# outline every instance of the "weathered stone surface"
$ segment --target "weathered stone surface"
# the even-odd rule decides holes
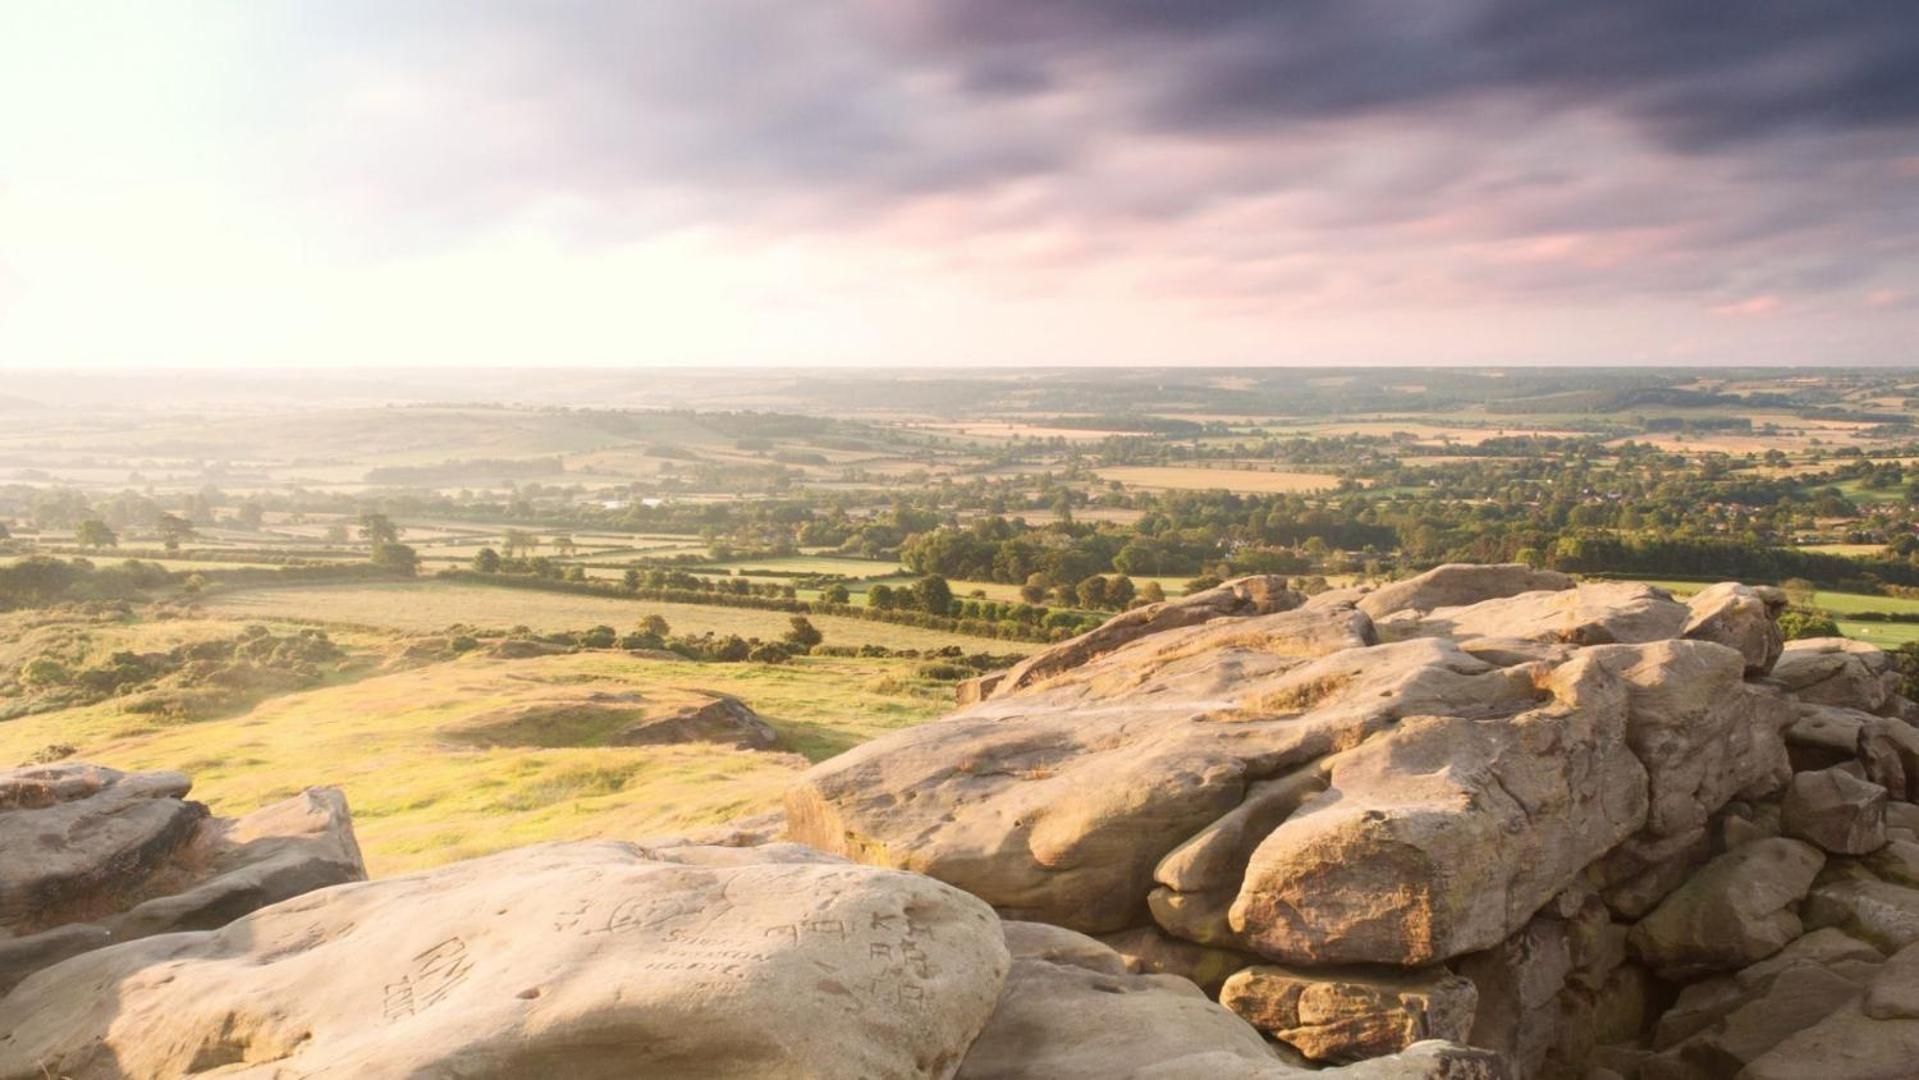
[[[1263,615],[1297,608],[1307,598],[1289,589],[1283,577],[1257,576],[1232,581],[1194,595],[1148,605],[1118,614],[1092,631],[1031,656],[1005,672],[1004,677],[980,689],[981,698],[1025,689],[1115,650],[1134,640],[1226,616]]]
[[[128,774],[92,765],[65,763],[0,772],[0,871],[0,933],[17,936],[110,913],[124,907],[193,835],[208,814],[204,806],[182,800],[191,784],[178,773]]]
[[[1842,638],[1815,638],[1787,642],[1770,677],[1801,701],[1849,708],[1877,714],[1894,702],[1899,680],[1886,654],[1875,646]]]
[[[1865,857],[1862,861],[1872,874],[1887,882],[1912,888],[1919,888],[1919,842],[1902,839],[1892,839],[1882,848]]]
[[[1702,827],[1667,837],[1655,837],[1643,834],[1627,840],[1587,868],[1585,875],[1591,885],[1600,890],[1605,902],[1615,914],[1628,919],[1642,918],[1683,883],[1713,855],[1709,828]]]
[[[1037,690],[1001,694],[943,720],[890,734],[817,766],[787,796],[792,838],[871,862],[919,870],[961,886],[1014,917],[1029,917],[1092,932],[1111,932],[1143,923],[1155,868],[1167,854],[1241,805],[1249,785],[1381,731],[1406,711],[1435,704],[1444,697],[1477,702],[1531,698],[1530,683],[1432,643],[1414,645],[1424,663],[1380,664],[1374,650],[1364,650],[1366,619],[1351,610],[1296,611],[1217,622],[1153,635],[1055,677]]]
[[[951,1075],[994,1009],[1010,962],[998,921],[984,904],[931,879],[843,863],[793,845],[748,849],[586,843],[526,848],[407,877],[336,887],[271,906],[214,931],[162,935],[81,955],[34,975],[0,1003],[0,1078],[174,1076],[221,1068],[221,1075],[682,1077]]]
[[[306,792],[234,820],[209,819],[180,858],[193,869],[178,890],[143,902],[104,922],[117,941],[184,930],[214,929],[253,910],[327,886],[366,879],[365,865],[353,831],[345,796],[336,788],[310,788]]]
[[[1563,919],[1539,917],[1495,948],[1461,958],[1455,969],[1473,983],[1478,994],[1469,1040],[1470,1044],[1500,1051],[1527,1076],[1537,1070],[1560,1037],[1560,1010],[1554,1006],[1574,969],[1573,948]]]
[[[1651,967],[1671,978],[1742,967],[1775,953],[1801,934],[1803,927],[1793,905],[1806,896],[1825,859],[1814,846],[1787,837],[1752,842],[1716,858],[1636,925],[1628,940],[1635,953]]]
[[[1796,967],[1808,967],[1837,974],[1862,987],[1876,973],[1884,958],[1876,948],[1837,929],[1823,928],[1811,931],[1768,958],[1732,974],[1712,977],[1684,986],[1673,1006],[1660,1016],[1653,1034],[1653,1045],[1662,1050],[1669,1049],[1718,1024],[1736,1010],[1767,994],[1778,977]],[[1805,1023],[1818,1020],[1813,1015]]]
[[[1730,1076],[1795,1032],[1811,1026],[1831,1012],[1858,997],[1862,984],[1819,965],[1796,965],[1771,978],[1764,991],[1753,995],[1710,1027],[1675,1047],[1669,1054],[1711,1076]]]
[[[83,914],[91,921],[62,923],[36,933],[0,939],[0,994],[34,971],[85,950],[160,933],[214,928],[259,908],[324,886],[365,879],[365,871],[343,795],[336,789],[315,789],[236,820],[209,819],[202,809],[189,814],[195,828],[154,860],[120,865],[126,876],[117,878],[112,863],[100,869],[97,886],[84,902],[59,901],[30,913],[25,926]],[[181,790],[184,785],[170,778],[144,785],[154,791]],[[0,812],[29,819],[55,808]],[[62,805],[71,809],[92,805],[99,795]],[[90,840],[94,835],[84,823],[72,832]],[[98,790],[110,792],[126,780],[103,784]],[[0,856],[17,851],[0,841]],[[179,802],[162,794],[162,802]]]
[[[1284,1066],[1251,1026],[1201,993],[1190,981],[1173,976],[1128,974],[1119,955],[1090,938],[1053,927],[1046,937],[1019,929],[1023,924],[1008,923],[1007,943],[1013,954],[1012,967],[993,1017],[965,1055],[958,1080],[1096,1080],[1137,1075],[1143,1070],[1167,1070],[1150,1075],[1175,1075],[1207,1063],[1248,1070],[1241,1075],[1273,1078],[1299,1075]],[[844,1069],[828,1069],[830,1075],[856,1075]],[[1078,939],[1075,946],[1064,945],[1061,935]]]
[[[1585,865],[1640,828],[1646,811],[1646,771],[1627,746],[1625,688],[1581,657],[1550,673],[1551,702],[1489,723],[1465,715],[1408,717],[1390,733],[1332,759],[1330,790],[1311,798],[1256,849],[1230,916],[1232,926],[1256,951],[1294,963],[1396,963],[1416,966],[1497,944],[1576,878]]]
[[[1618,643],[1631,644],[1676,638],[1685,627],[1690,611],[1664,591],[1638,583],[1602,582],[1581,584],[1570,590],[1529,592],[1458,607],[1436,608],[1413,623],[1397,623],[1390,632],[1382,623],[1382,637],[1441,636],[1464,640],[1499,636],[1581,646]]]
[[[1394,968],[1300,969],[1263,964],[1241,970],[1226,980],[1219,999],[1226,1007],[1314,1060],[1349,1061],[1392,1053],[1429,1038],[1463,1042],[1471,1029],[1477,995],[1472,982],[1439,967],[1410,971]]]
[[[1857,779],[1839,767],[1795,774],[1781,803],[1783,833],[1812,843],[1831,853],[1859,855],[1874,851],[1885,844],[1885,807],[1888,795],[1883,787]]]
[[[1792,1034],[1746,1066],[1738,1075],[1739,1080],[1903,1080],[1914,1075],[1914,1062],[1919,1062],[1919,1019],[1876,1020],[1864,1014],[1862,1002],[1857,998],[1835,1009],[1816,1024]]]
[[[1854,879],[1824,883],[1810,891],[1803,908],[1803,916],[1808,927],[1836,927],[1876,945],[1883,951],[1892,952],[1919,941],[1919,890],[1880,881]]]
[[[1256,957],[1232,950],[1210,947],[1169,935],[1154,925],[1103,936],[1102,941],[1124,959],[1127,970],[1135,973],[1176,975],[1190,980],[1210,997],[1216,997],[1227,977],[1257,961]]]
[[[1711,641],[1736,649],[1745,658],[1747,675],[1764,675],[1771,671],[1782,652],[1783,639],[1776,620],[1786,605],[1786,597],[1779,589],[1770,587],[1751,587],[1731,582],[1711,586],[1693,595],[1686,602],[1690,615],[1680,634],[1684,638]]]
[[[1574,584],[1571,578],[1559,572],[1533,569],[1523,564],[1478,565],[1474,564],[1447,564],[1407,580],[1386,585],[1356,600],[1358,609],[1375,620],[1403,611],[1427,612],[1437,608],[1471,605],[1484,601],[1529,592],[1571,589]]]
[[[1896,1019],[1919,1019],[1919,944],[1907,946],[1894,954],[1872,978],[1868,985],[1863,1010],[1867,1016],[1877,1020]]]

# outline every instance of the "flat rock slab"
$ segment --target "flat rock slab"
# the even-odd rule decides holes
[[[66,764],[0,771],[0,935],[18,936],[117,910],[190,839],[208,815],[204,806],[183,799],[191,784],[178,773],[128,774],[92,765]]]
[[[232,1078],[306,1075],[621,1078],[631,1077],[950,1076],[995,1007],[1010,961],[997,918],[983,903],[932,879],[844,863],[790,844],[755,849],[649,848],[611,842],[535,846],[407,877],[336,887],[266,908],[215,931],[166,935],[87,953],[36,974],[0,1003],[0,1078],[20,1080],[175,1076],[215,1069]]]

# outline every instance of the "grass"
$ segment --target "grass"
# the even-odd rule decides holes
[[[1837,623],[1842,633],[1847,637],[1877,645],[1890,649],[1909,642],[1919,641],[1919,624],[1871,622],[1837,619]]]
[[[229,619],[307,622],[417,632],[440,630],[457,623],[500,629],[522,624],[536,631],[582,630],[601,624],[628,631],[646,614],[662,614],[676,633],[736,634],[773,641],[787,632],[791,616],[784,612],[646,601],[426,580],[406,582],[248,588],[214,593],[205,598],[204,609],[209,615]],[[970,651],[1028,652],[1033,646],[906,626],[827,615],[810,616],[828,644],[857,646],[867,644],[923,649],[959,645]]]
[[[111,702],[0,723],[0,764],[13,765],[52,742],[74,743],[78,758],[124,769],[181,769],[194,776],[195,796],[221,815],[241,814],[315,785],[339,785],[346,791],[371,872],[384,876],[540,840],[598,837],[635,838],[681,831],[772,808],[800,769],[889,730],[923,721],[950,708],[950,688],[913,677],[911,661],[805,657],[785,666],[700,664],[643,660],[618,653],[585,653],[515,661],[468,658],[284,695],[231,718],[159,727]],[[676,689],[732,693],[762,714],[782,735],[779,751],[751,752],[696,745],[627,748],[602,746],[478,746],[457,737],[461,725],[560,688],[632,692],[669,698]]]

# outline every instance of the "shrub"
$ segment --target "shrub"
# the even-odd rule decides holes
[[[1838,627],[1831,617],[1823,613],[1789,610],[1780,615],[1778,622],[1783,637],[1788,641],[1810,638],[1842,636]]]
[[[64,664],[51,657],[41,656],[31,661],[22,669],[21,680],[29,686],[42,688],[67,685],[71,680],[71,673]]]

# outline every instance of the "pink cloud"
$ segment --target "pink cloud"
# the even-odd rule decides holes
[[[1736,302],[1711,307],[1712,312],[1719,315],[1741,317],[1762,317],[1771,315],[1780,311],[1784,305],[1781,299],[1774,295],[1760,295]]]

